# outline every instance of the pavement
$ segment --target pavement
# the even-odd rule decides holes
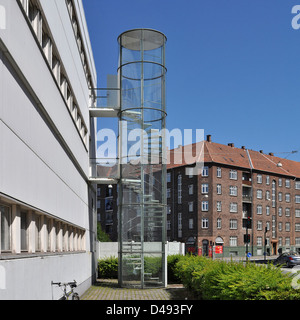
[[[81,296],[81,300],[193,300],[193,299],[185,288],[180,284],[169,284],[166,288],[144,289],[137,289],[119,288],[117,280],[113,279],[98,279],[96,283],[92,286]]]

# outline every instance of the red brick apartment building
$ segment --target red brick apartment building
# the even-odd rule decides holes
[[[245,147],[237,148],[233,144],[223,145],[211,141],[211,136],[207,136],[207,140],[203,142],[204,152],[204,166],[202,172],[198,175],[192,175],[186,174],[186,168],[194,165],[174,164],[174,153],[184,152],[184,147],[170,151],[171,164],[167,166],[167,240],[185,242],[187,251],[208,256],[212,247],[217,246],[218,250],[215,256],[245,256],[246,251],[245,234],[249,234],[248,250],[252,255],[275,254],[291,250],[300,251],[300,163],[276,157],[273,155],[246,149]],[[101,221],[102,227],[111,237],[113,241],[117,241],[117,187],[98,186],[98,216]]]

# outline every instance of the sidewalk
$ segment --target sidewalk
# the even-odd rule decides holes
[[[118,285],[117,280],[105,279],[98,279],[96,284],[92,286],[85,292],[81,298],[81,300],[192,300],[186,289],[180,284],[170,284],[167,288],[149,289],[144,290],[140,289],[135,289],[119,288]]]

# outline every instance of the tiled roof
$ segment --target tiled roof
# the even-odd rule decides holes
[[[198,146],[198,150],[204,150],[204,163],[214,163],[238,167],[247,169],[251,169],[261,171],[300,178],[300,163],[292,160],[285,159],[270,155],[267,155],[261,152],[245,149],[247,148],[237,148],[233,146],[229,146],[212,142],[204,141],[199,143],[170,150],[170,156],[167,167],[169,169],[195,163],[195,160],[193,162],[193,154],[189,156],[191,148],[195,152]],[[178,161],[180,158],[180,153],[182,156],[182,162]],[[282,166],[278,166],[278,162],[282,164]],[[174,156],[178,157],[176,162]],[[195,155],[194,159],[197,159]]]

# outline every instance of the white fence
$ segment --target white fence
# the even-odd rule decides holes
[[[98,242],[97,245],[98,259],[102,259],[112,257],[118,257],[118,242]],[[166,251],[167,255],[171,255],[178,254],[185,255],[185,244],[180,242],[167,242],[166,245]],[[151,251],[150,248],[152,245],[155,249],[161,243],[145,243],[145,247],[146,251]],[[157,251],[157,248],[156,250],[153,251]]]

